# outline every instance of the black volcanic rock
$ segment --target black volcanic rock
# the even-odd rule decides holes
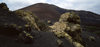
[[[76,11],[72,12],[74,10],[67,10],[66,14],[65,12],[66,10],[55,6],[53,5],[44,4],[42,3],[36,4],[32,6],[27,7],[22,10],[10,11],[6,4],[5,3],[1,3],[0,6],[0,47],[92,47],[96,46],[94,47],[100,46],[99,44],[100,42],[100,38],[96,35],[89,32],[87,33],[86,31],[82,31],[81,28],[80,24],[83,24],[81,23],[80,22],[80,17],[78,16],[78,12],[75,13],[75,12]],[[45,9],[46,8],[48,9]],[[49,23],[46,23],[47,22]]]
[[[41,22],[40,24],[39,19],[37,19],[34,15],[29,12],[24,11],[20,10],[16,11],[13,12],[8,10],[8,9],[3,8],[2,6],[6,6],[6,4],[4,5],[0,4],[1,5],[0,8],[0,47],[59,47],[58,43],[57,42],[58,38],[56,37],[54,33],[48,31],[51,29],[47,30],[44,31],[43,29],[41,31],[41,28],[44,28],[46,25],[45,25]],[[66,42],[67,44],[68,42],[67,46],[72,47],[74,46],[70,43],[69,42],[67,39]]]

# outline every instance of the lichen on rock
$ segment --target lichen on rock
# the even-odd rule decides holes
[[[55,22],[54,25],[48,27],[52,28],[52,32],[54,32],[54,33],[57,37],[62,38],[62,37],[68,40],[69,40],[70,44],[71,43],[77,42],[79,45],[80,43],[80,46],[84,47],[83,46],[82,44],[81,46],[82,42],[82,39],[80,34],[81,34],[80,20],[80,18],[73,12],[70,13],[66,13],[62,14],[58,22]],[[79,46],[74,45],[77,47]],[[76,43],[75,43],[75,44],[76,44]]]
[[[2,3],[4,4],[0,4],[0,8],[3,8],[1,9],[0,10],[0,20],[1,18],[0,23],[0,36],[4,35],[2,36],[4,36],[12,39],[19,42],[19,41],[22,42],[24,42],[20,44],[26,43],[30,44],[31,42],[33,47],[33,45],[36,46],[38,46],[39,45],[43,47],[43,46],[45,47],[46,45],[48,46],[49,44],[51,47],[55,46],[56,47],[62,47],[60,46],[64,45],[64,40],[68,40],[68,44],[69,43],[75,46],[76,47],[84,47],[82,44],[82,39],[80,34],[81,34],[80,19],[74,12],[68,13],[66,13],[62,14],[58,22],[56,22],[52,25],[47,25],[52,23],[50,22],[52,21],[48,21],[48,24],[43,22],[32,13],[27,11],[19,10],[13,11],[9,11],[9,10],[6,5],[7,4]],[[54,46],[52,46],[50,45],[52,45]],[[33,43],[34,41],[34,44]],[[36,42],[36,45],[35,44]]]

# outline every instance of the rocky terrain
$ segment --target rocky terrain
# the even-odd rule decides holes
[[[27,7],[21,9],[19,10],[29,11],[35,14],[37,17],[46,22],[51,21],[53,23],[55,23],[55,21],[58,21],[60,17],[63,13],[69,12],[73,12],[77,13],[81,20],[81,25],[83,30],[93,32],[94,33],[98,33],[98,30],[100,33],[100,15],[98,14],[93,13],[93,12],[81,10],[74,10],[64,9],[57,6],[51,4],[41,3],[36,3],[38,4],[31,5]],[[42,16],[42,17],[41,18],[41,16]],[[55,17],[56,17],[56,18],[55,19]],[[92,29],[92,30],[91,31],[91,29]],[[96,32],[94,32],[94,31],[95,31]]]
[[[53,5],[50,5],[41,3],[30,6],[19,10],[14,11],[10,11],[6,4],[5,3],[1,3],[0,6],[0,47],[99,47],[100,39],[99,41],[100,37],[95,33],[89,31],[91,30],[88,31],[86,27],[89,24],[85,23],[84,24],[84,20],[82,20],[80,12],[81,13],[82,13],[86,16],[91,14],[92,16],[91,12],[89,13],[85,11],[84,13],[79,11],[69,10],[68,11],[64,9],[57,7]],[[99,22],[98,23],[92,22],[94,23],[89,26],[96,26]],[[99,15],[92,13],[97,16],[98,16],[97,19],[95,20],[99,21],[99,16]],[[89,20],[90,18],[90,23],[92,23],[90,17]],[[83,14],[82,17],[84,17]],[[96,17],[94,15],[95,19]],[[87,21],[86,18],[85,20]],[[84,27],[84,31],[83,29]],[[88,14],[85,14],[86,13]]]

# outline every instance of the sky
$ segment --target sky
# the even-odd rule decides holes
[[[91,11],[95,13],[100,14],[100,0],[0,0],[0,4],[1,2],[5,2],[9,8],[9,9],[13,11],[14,10],[16,10],[30,5],[38,3],[44,3],[53,4],[62,8],[68,9],[81,10]]]

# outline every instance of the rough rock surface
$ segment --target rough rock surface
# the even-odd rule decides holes
[[[44,3],[37,3],[20,9],[20,10],[29,11],[33,13],[41,20],[47,23],[51,23],[49,24],[52,25],[56,22],[55,21],[57,22],[59,19],[61,14],[62,15],[64,13],[69,12],[73,12],[77,13],[79,17],[80,17],[82,30],[95,33],[96,34],[100,36],[100,14],[96,14],[96,13],[84,10],[71,10],[66,8],[64,9],[65,8],[60,8],[60,7],[52,4]],[[56,17],[56,18],[55,19],[55,17]]]
[[[6,5],[5,3],[1,3],[0,6],[0,47],[88,47],[99,46],[98,44],[96,45],[97,44],[93,45],[91,45],[91,43],[93,44],[96,42],[97,43],[99,43],[100,42],[99,40],[98,42],[99,38],[90,37],[93,35],[89,36],[91,35],[86,33],[87,32],[82,32],[80,24],[80,19],[74,12],[68,13],[66,13],[62,14],[59,20],[60,21],[55,22],[53,25],[49,25],[43,22],[37,17],[32,13],[30,12],[20,10],[14,11],[9,11],[9,9]],[[89,37],[84,37],[84,36],[88,36]],[[50,21],[49,22],[50,24]],[[87,41],[88,40],[90,41]]]
[[[44,27],[47,27],[44,23],[40,22],[39,21],[34,15],[29,12],[21,11],[23,10],[13,11],[15,12],[9,11],[10,10],[4,8],[6,6],[6,8],[8,7],[5,5],[5,3],[1,3],[0,6],[0,20],[1,18],[0,23],[0,39],[1,37],[0,42],[0,47],[59,47],[58,43],[57,42],[58,38],[53,34],[55,33],[49,32],[44,32],[47,30],[43,30]],[[73,45],[69,45],[67,46],[71,46]],[[2,5],[4,6],[1,6]],[[42,27],[43,25],[43,28]]]
[[[62,14],[59,20],[59,22],[55,22],[55,24],[49,27],[53,28],[52,29],[52,33],[53,32],[58,36],[56,37],[62,38],[62,37],[66,39],[76,47],[84,47],[82,44],[81,33],[81,29],[79,21],[80,23],[79,19],[80,21],[80,19],[76,14],[72,12],[73,13],[68,13]],[[63,43],[63,42],[62,41],[62,43]]]

